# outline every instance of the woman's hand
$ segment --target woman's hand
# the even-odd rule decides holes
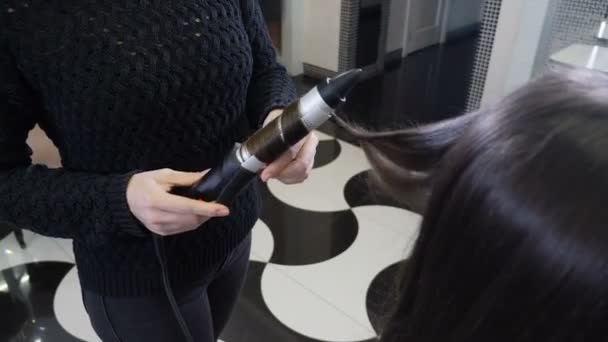
[[[131,213],[149,230],[161,236],[172,235],[194,230],[213,217],[221,217],[229,215],[229,209],[222,205],[189,199],[167,193],[175,186],[188,186],[193,184],[202,177],[205,173],[191,173],[179,172],[167,169],[136,174],[132,177],[127,188],[127,199]]]
[[[261,180],[265,182],[274,178],[286,184],[293,184],[300,183],[307,179],[310,172],[314,165],[314,161],[319,140],[315,134],[311,133],[274,162],[267,166],[265,170],[261,173]],[[277,117],[281,115],[282,110],[275,110],[270,113],[264,123],[265,126]]]

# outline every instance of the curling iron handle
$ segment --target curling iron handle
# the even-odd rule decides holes
[[[196,183],[189,187],[176,187],[171,190],[173,194],[193,199],[202,200],[209,202],[214,202],[226,205],[230,205],[231,203],[246,186],[249,182],[255,178],[257,174],[249,171],[241,167],[241,163],[237,156],[240,145],[238,145],[228,153],[222,163],[217,167],[212,169]]]

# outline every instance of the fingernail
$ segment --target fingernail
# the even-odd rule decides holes
[[[216,211],[217,214],[221,216],[225,216],[229,215],[229,210],[226,208],[221,208]]]

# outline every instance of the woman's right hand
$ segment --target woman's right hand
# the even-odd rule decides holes
[[[134,216],[150,231],[163,236],[172,235],[194,230],[213,217],[229,216],[229,209],[223,205],[194,200],[170,194],[169,191],[176,186],[188,186],[193,184],[202,177],[204,173],[192,173],[180,172],[168,169],[164,169],[136,174],[131,178],[127,188],[127,199],[129,207]]]

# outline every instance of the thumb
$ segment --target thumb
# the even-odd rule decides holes
[[[188,186],[192,185],[201,179],[207,172],[184,172],[169,170],[170,171],[165,171],[160,174],[157,180],[165,185],[172,186]]]
[[[272,178],[275,177],[293,161],[293,158],[287,152],[280,157],[265,168],[262,172],[260,176],[262,181],[266,182]]]

